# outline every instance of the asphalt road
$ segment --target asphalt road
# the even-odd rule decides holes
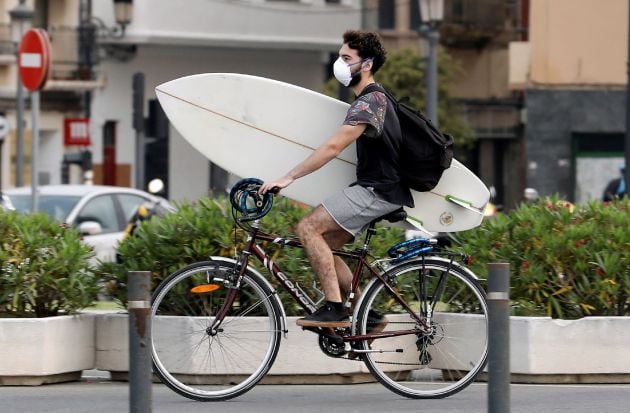
[[[402,398],[376,383],[348,385],[260,385],[238,398],[226,402],[204,403],[191,401],[176,394],[161,384],[154,384],[152,388],[153,412],[185,413],[204,412],[240,413],[349,412],[367,412],[478,413],[487,413],[487,386],[483,384],[474,384],[460,393],[445,399],[435,400],[411,400]],[[0,387],[0,412],[93,413],[129,412],[129,393],[127,383],[88,379],[79,382],[32,387]],[[511,385],[511,413],[630,413],[630,385],[612,385]]]

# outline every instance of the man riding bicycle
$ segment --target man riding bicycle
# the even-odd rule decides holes
[[[350,327],[348,312],[343,305],[343,297],[351,291],[352,272],[341,258],[333,256],[332,249],[339,249],[363,231],[370,222],[404,206],[413,207],[413,199],[409,190],[401,181],[398,169],[398,151],[401,141],[400,127],[394,108],[382,91],[365,89],[369,86],[375,84],[374,75],[386,61],[386,53],[376,33],[350,30],[345,32],[337,61],[334,65],[334,75],[341,84],[351,88],[357,97],[348,110],[345,120],[332,137],[282,177],[264,183],[260,190],[262,194],[275,187],[283,189],[296,180],[317,170],[333,159],[352,143],[356,141],[357,149],[357,180],[355,184],[329,197],[299,223],[296,232],[306,251],[310,262],[320,281],[326,298],[326,303],[312,314],[297,321],[298,325],[305,327]]]

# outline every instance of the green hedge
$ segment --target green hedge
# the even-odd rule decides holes
[[[622,200],[609,203],[594,202],[576,207],[553,197],[534,204],[524,204],[514,211],[488,219],[477,229],[456,234],[453,238],[465,252],[473,256],[472,270],[482,277],[486,277],[488,262],[510,262],[512,271],[510,295],[513,303],[514,315],[543,315],[570,319],[588,316],[630,316],[630,200]]]
[[[488,262],[506,261],[512,264],[511,292],[514,315],[546,315],[563,318],[576,318],[592,315],[630,315],[630,230],[630,201],[617,201],[607,205],[596,202],[573,209],[555,197],[535,204],[524,204],[514,211],[486,220],[479,228],[453,235],[454,248],[474,257],[470,268],[482,278],[486,278]],[[236,248],[241,249],[246,235],[241,229],[235,230],[231,215],[225,199],[202,199],[196,203],[180,205],[178,212],[142,223],[133,237],[126,240],[120,246],[121,263],[101,264],[100,271],[107,274],[110,291],[119,302],[126,303],[126,288],[127,270],[152,270],[155,285],[171,273],[193,262],[205,260],[212,255],[232,257]],[[316,293],[310,288],[315,277],[301,249],[287,247],[281,248],[273,244],[263,246],[282,270],[314,297]],[[270,214],[263,219],[263,230],[281,236],[291,236],[296,224],[310,209],[283,198],[278,198]],[[382,257],[390,246],[402,239],[402,230],[381,227],[370,248],[375,255]],[[300,310],[284,291],[279,290],[288,314],[301,314]]]
[[[0,317],[45,317],[73,313],[92,304],[96,297],[98,289],[97,280],[90,268],[89,259],[94,255],[91,248],[82,243],[78,233],[73,229],[64,227],[46,214],[19,214],[15,212],[0,212]]]
[[[108,282],[109,291],[120,304],[126,305],[127,279],[127,271],[151,271],[154,287],[171,273],[193,262],[207,260],[209,256],[217,256],[234,257],[236,248],[240,250],[244,246],[245,232],[240,229],[235,230],[230,208],[226,206],[227,202],[226,198],[212,199],[205,198],[193,204],[183,204],[178,206],[178,211],[159,218],[154,218],[141,224],[136,231],[133,237],[128,238],[119,246],[120,263],[102,263],[99,269]],[[315,299],[317,294],[311,287],[315,278],[302,249],[263,244],[263,248],[286,274]],[[295,225],[311,209],[282,197],[277,197],[270,213],[261,222],[264,231],[280,236],[289,237],[294,233]],[[383,255],[388,247],[402,239],[402,231],[398,229],[388,229],[382,228],[372,242],[372,251],[378,255]],[[300,308],[282,288],[280,295],[288,315],[302,314]],[[253,259],[253,263],[275,285],[275,280]]]

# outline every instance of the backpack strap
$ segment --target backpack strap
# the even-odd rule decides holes
[[[384,93],[386,97],[390,102],[393,106],[396,117],[398,117],[397,113],[398,111],[398,102],[384,87],[377,83],[371,83],[365,87],[357,97],[357,99],[363,96],[376,91]],[[383,140],[388,148],[391,150],[392,154],[399,154],[399,150],[390,139],[386,138]]]
[[[398,111],[398,105],[410,99],[408,97],[404,97],[399,100],[395,97],[384,87],[377,83],[373,83],[366,86],[361,92],[357,98],[373,92],[378,91],[384,93],[393,105],[396,111]]]
[[[390,96],[386,90],[381,86],[377,83],[371,83],[365,87],[357,97],[358,98],[373,92],[378,91]]]

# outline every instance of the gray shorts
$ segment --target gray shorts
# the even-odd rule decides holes
[[[401,205],[393,204],[383,199],[375,193],[373,189],[355,185],[334,194],[325,200],[322,205],[332,217],[339,226],[355,237],[365,229],[371,221],[398,209],[402,206]]]

